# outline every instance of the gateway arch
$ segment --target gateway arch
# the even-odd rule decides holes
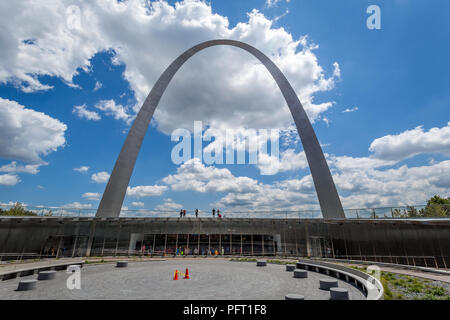
[[[324,218],[345,218],[344,212],[328,166],[317,138],[305,111],[295,92],[286,78],[276,65],[264,54],[255,48],[245,43],[239,41],[220,39],[201,43],[186,51],[173,61],[156,82],[140,110],[127,136],[104,192],[95,217],[118,217],[120,213],[123,202],[141,145],[155,110],[163,94],[174,75],[187,60],[198,52],[209,47],[220,45],[227,45],[240,48],[255,56],[268,70],[280,89],[290,110],[297,128],[311,172],[321,209]]]

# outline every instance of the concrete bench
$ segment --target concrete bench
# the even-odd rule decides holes
[[[18,285],[17,291],[26,291],[35,289],[36,287],[37,280],[21,280]]]
[[[295,269],[294,272],[294,278],[307,278],[308,276],[308,275],[307,271],[298,269]]]
[[[361,289],[366,296],[367,300],[379,300],[383,298],[384,290],[380,281],[372,276],[360,271],[340,265],[316,260],[300,259],[296,264],[297,268],[300,269],[314,270],[318,267],[320,272],[336,278],[341,279],[350,283]],[[372,285],[368,285],[369,281]]]
[[[349,297],[348,290],[343,288],[336,287],[332,287],[331,289],[330,287],[330,299],[333,300],[349,300]]]
[[[267,265],[267,262],[264,260],[258,260],[256,264],[256,266],[261,267],[263,267]]]
[[[295,294],[288,294],[285,296],[285,300],[304,300],[304,296],[303,295]]]
[[[117,261],[116,266],[118,268],[128,267],[128,261]]]
[[[295,265],[286,265],[286,271],[293,271],[297,268],[296,267]]]
[[[330,290],[330,288],[337,287],[338,287],[338,281],[333,279],[319,279],[320,286],[319,288],[323,290]]]

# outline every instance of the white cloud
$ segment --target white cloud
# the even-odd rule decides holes
[[[12,161],[11,163],[4,165],[0,167],[0,172],[17,173],[26,173],[36,175],[39,171],[39,167],[42,165],[46,165],[46,163],[42,164],[17,165],[17,161]]]
[[[51,0],[35,2],[36,1],[16,1],[12,2],[0,1],[0,38],[2,50],[0,50],[0,83],[10,82],[25,92],[30,92],[49,89],[53,87],[42,82],[37,77],[45,75],[59,77],[69,85],[75,86],[72,81],[73,76],[77,74],[77,69],[81,68],[87,71],[90,66],[89,58],[105,46],[98,31],[92,24],[90,19],[83,19],[82,30],[68,29],[68,23],[71,18],[68,13],[69,5],[74,4],[69,1],[61,1]]]
[[[381,138],[375,139],[371,144],[369,150],[374,153],[374,157],[386,160],[394,160],[398,161],[409,158],[419,154],[430,154],[435,153],[442,154],[446,156],[450,156],[450,121],[445,127],[439,128],[432,128],[428,131],[424,131],[422,126],[419,126],[414,129],[405,131],[397,135],[387,135]]]
[[[156,206],[155,209],[158,210],[164,211],[169,210],[177,210],[182,208],[183,206],[180,204],[174,202],[171,198],[168,198],[164,200],[164,203]]]
[[[287,10],[282,14],[280,15],[275,17],[274,19],[273,17],[273,22],[277,22],[278,21],[282,18],[288,14],[289,14],[289,10]]]
[[[109,173],[102,171],[104,172],[101,172],[95,173],[91,175],[91,179],[93,182],[100,183],[104,183],[108,182],[110,175]]]
[[[144,207],[145,203],[144,205],[144,202],[133,202],[130,204],[134,207]]]
[[[427,165],[412,167],[405,165],[395,168],[391,168],[401,160],[378,159],[372,154],[367,157],[338,156],[325,154],[330,167],[333,173],[333,177],[345,208],[358,208],[425,204],[426,200],[435,194],[446,196],[450,187],[450,160],[438,162],[435,160]],[[319,208],[316,193],[311,174],[297,179],[288,179],[268,184],[264,184],[248,177],[236,177],[227,169],[219,169],[212,166],[205,166],[197,159],[192,159],[181,165],[177,170],[177,174],[170,175],[163,179],[174,191],[223,192],[227,194],[211,205],[233,209],[263,210],[276,208],[282,210],[307,210]],[[280,160],[268,157],[259,165],[272,166],[278,166],[280,171],[285,171],[308,168],[304,152],[297,153],[291,148],[281,153]],[[443,137],[442,129],[433,129],[439,137]]]
[[[79,202],[72,202],[74,203],[69,203],[62,206],[63,208],[72,209],[88,209],[92,208],[92,204],[83,204]]]
[[[265,5],[267,8],[271,8],[276,6],[281,0],[266,0]]]
[[[72,113],[76,114],[79,118],[84,118],[88,120],[92,120],[97,121],[101,119],[101,117],[98,113],[94,111],[90,111],[85,108],[87,108],[86,105],[82,105],[80,106],[74,106]]]
[[[333,65],[334,69],[333,72],[333,76],[336,78],[340,78],[341,76],[341,72],[339,64],[336,62],[334,62]]]
[[[429,166],[409,167],[405,165],[398,168],[394,168],[386,170],[379,170],[373,169],[353,171],[345,171],[334,175],[334,179],[338,189],[341,192],[345,192],[349,196],[341,197],[344,207],[348,208],[357,207],[375,207],[397,205],[425,204],[426,200],[435,194],[446,196],[450,187],[450,161],[448,160]]]
[[[89,169],[89,166],[82,166],[78,168],[75,168],[72,170],[77,171],[81,173],[87,173]]]
[[[38,76],[43,75],[59,77],[68,84],[74,86],[72,80],[78,69],[89,71],[91,58],[98,52],[107,51],[116,53],[112,62],[125,64],[124,76],[138,100],[133,112],[109,99],[96,106],[115,118],[130,122],[154,84],[169,63],[185,50],[203,41],[219,38],[240,40],[255,46],[274,60],[292,84],[312,121],[319,119],[332,106],[333,102],[314,103],[314,95],[319,92],[331,90],[340,72],[335,62],[332,78],[325,78],[325,72],[313,51],[319,48],[305,37],[294,39],[287,30],[273,26],[273,22],[256,10],[249,12],[247,21],[238,22],[232,29],[227,18],[214,12],[207,2],[190,0],[179,2],[173,6],[163,1],[146,2],[135,0],[126,1],[106,0],[100,2],[77,2],[81,15],[80,28],[68,28],[72,15],[66,11],[73,2],[68,0],[57,1],[53,0],[40,1],[25,0],[21,2],[5,2],[0,5],[0,36],[2,47],[0,55],[0,82],[10,82],[25,91],[48,90],[51,86],[40,82]],[[213,47],[194,57],[177,73],[155,113],[155,123],[161,132],[170,133],[177,127],[191,128],[193,120],[203,119],[214,127],[287,128],[293,121],[289,111],[279,90],[267,71],[256,59],[236,48]]]
[[[127,114],[127,108],[119,104],[116,104],[114,100],[102,100],[95,105],[95,109],[96,108],[104,112],[106,115],[114,117],[114,119],[127,121],[130,119],[130,115]]]
[[[19,203],[23,206],[28,206],[24,203],[22,203],[18,201],[9,201],[8,203],[4,203],[0,202],[0,206],[13,206],[17,203]]]
[[[103,86],[101,82],[97,81],[96,80],[95,88],[94,86],[93,92],[95,92],[102,88]]]
[[[258,167],[261,171],[272,172],[283,172],[295,170],[300,169],[304,169],[308,168],[308,164],[305,153],[303,152],[296,153],[294,149],[288,149],[280,153],[280,158],[275,157],[267,154],[259,154],[258,163]]]
[[[14,101],[0,98],[0,157],[9,159],[20,160],[30,162],[43,163],[41,156],[57,150],[57,148],[64,146],[65,142],[64,132],[68,129],[65,124],[43,113],[26,108]]]
[[[374,158],[373,156],[369,157],[358,157],[342,156],[338,156],[330,155],[327,160],[330,164],[334,166],[339,170],[344,171],[365,170],[393,165],[397,163],[396,161],[391,161]]]
[[[224,197],[212,205],[219,207],[262,209],[274,208],[275,207],[280,209],[287,208],[291,208],[310,207],[314,202],[314,198],[309,196],[309,199],[300,193],[287,190],[276,185],[269,185],[261,183],[254,179],[247,177],[236,177],[227,169],[219,169],[212,166],[204,166],[199,160],[195,158],[186,162],[179,167],[175,175],[170,175],[163,179],[164,182],[171,186],[172,190],[177,191],[194,191],[204,193],[211,193],[222,192],[227,193]]]
[[[5,175],[0,175],[0,185],[13,186],[20,182],[20,178],[17,175],[13,174],[3,174]]]
[[[128,187],[126,192],[127,196],[135,197],[137,198],[146,197],[159,196],[163,194],[168,188],[167,186],[163,186],[155,185],[153,186],[144,186]]]
[[[359,108],[357,107],[353,107],[355,108],[348,108],[341,112],[346,113],[351,113],[359,110]]]
[[[250,192],[254,191],[257,183],[257,181],[248,177],[234,177],[227,168],[219,169],[212,166],[206,166],[201,163],[199,159],[195,158],[187,161],[178,168],[176,174],[165,177],[162,181],[167,184],[170,185],[172,190],[179,191],[193,190],[199,192],[228,192],[232,191],[237,192]]]
[[[82,198],[85,198],[87,200],[99,200],[100,198],[100,193],[87,192],[82,195]]]

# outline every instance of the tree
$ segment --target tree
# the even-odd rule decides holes
[[[450,197],[444,198],[440,197],[439,195],[435,195],[427,201],[427,205],[425,209],[425,213],[424,216],[427,217],[450,217]]]
[[[0,215],[13,216],[36,216],[37,214],[31,211],[25,210],[25,209],[21,203],[17,202],[16,202],[13,207],[12,207],[8,210],[0,210]]]
[[[446,198],[442,198],[438,195],[435,195],[427,201],[427,206],[429,206],[431,204],[448,205],[450,205],[450,197]]]

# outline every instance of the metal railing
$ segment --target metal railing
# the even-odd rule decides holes
[[[414,205],[410,206],[396,206],[373,208],[344,209],[345,215],[347,219],[394,219],[437,218],[450,218],[450,205],[440,205],[436,206],[431,209],[425,205]],[[8,214],[9,210],[16,207],[12,204],[2,204],[0,207],[0,217],[6,216],[11,217],[28,217],[32,216],[43,217],[95,217],[96,209],[60,207],[51,207],[23,205],[17,210],[19,214]],[[321,219],[322,215],[320,210],[266,210],[244,211],[225,209],[220,211],[223,218],[244,218],[295,219]],[[172,218],[195,218],[194,210],[188,210],[186,217],[180,217],[180,213],[175,210],[159,210],[141,209],[131,210],[127,209],[120,212],[120,217],[139,218],[163,217]],[[199,210],[198,218],[209,218],[213,217],[210,210]],[[220,219],[216,213],[215,218]]]

